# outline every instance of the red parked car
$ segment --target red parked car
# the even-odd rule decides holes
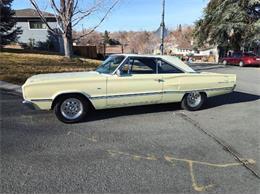
[[[230,57],[226,57],[222,58],[222,62],[224,65],[231,64],[238,65],[242,67],[245,66],[253,65],[257,65],[260,66],[260,56],[256,56],[256,55],[252,53],[248,53],[234,52]]]

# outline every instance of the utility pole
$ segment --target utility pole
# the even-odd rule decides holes
[[[164,53],[164,42],[165,28],[165,23],[164,19],[165,15],[165,0],[162,0],[162,19],[160,27],[161,27],[161,46],[160,44],[161,55],[165,54]]]

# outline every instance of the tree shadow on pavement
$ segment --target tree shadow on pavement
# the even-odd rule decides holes
[[[162,104],[152,105],[142,106],[138,106],[123,108],[108,109],[104,110],[91,111],[88,116],[83,122],[92,121],[93,121],[112,118],[122,116],[138,115],[140,114],[157,113],[171,111],[176,111],[181,109],[180,107],[180,103],[172,103],[170,104]],[[233,104],[247,102],[255,101],[259,99],[260,99],[260,96],[258,95],[251,94],[242,92],[234,92],[232,93],[220,96],[209,98],[204,108],[202,109],[209,109],[220,106],[228,104]]]

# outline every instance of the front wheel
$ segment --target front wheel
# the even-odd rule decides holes
[[[65,96],[61,98],[60,98],[56,104],[54,108],[54,112],[55,112],[57,118],[61,121],[65,123],[73,123],[81,121],[86,115],[88,106],[88,103],[83,97],[79,96]]]
[[[244,66],[244,62],[242,61],[240,61],[239,64],[240,67],[243,67]]]
[[[204,93],[196,92],[191,92],[187,94],[186,94],[183,99],[181,103],[182,108],[186,110],[193,111],[199,110],[203,105],[206,100],[206,95]]]

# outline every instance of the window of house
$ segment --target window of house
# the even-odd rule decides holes
[[[46,29],[46,24],[44,22],[40,21],[29,21],[29,25],[30,29]]]
[[[158,73],[160,74],[175,73],[182,73],[184,72],[174,66],[168,63],[161,60],[159,60],[157,61],[158,67]]]

